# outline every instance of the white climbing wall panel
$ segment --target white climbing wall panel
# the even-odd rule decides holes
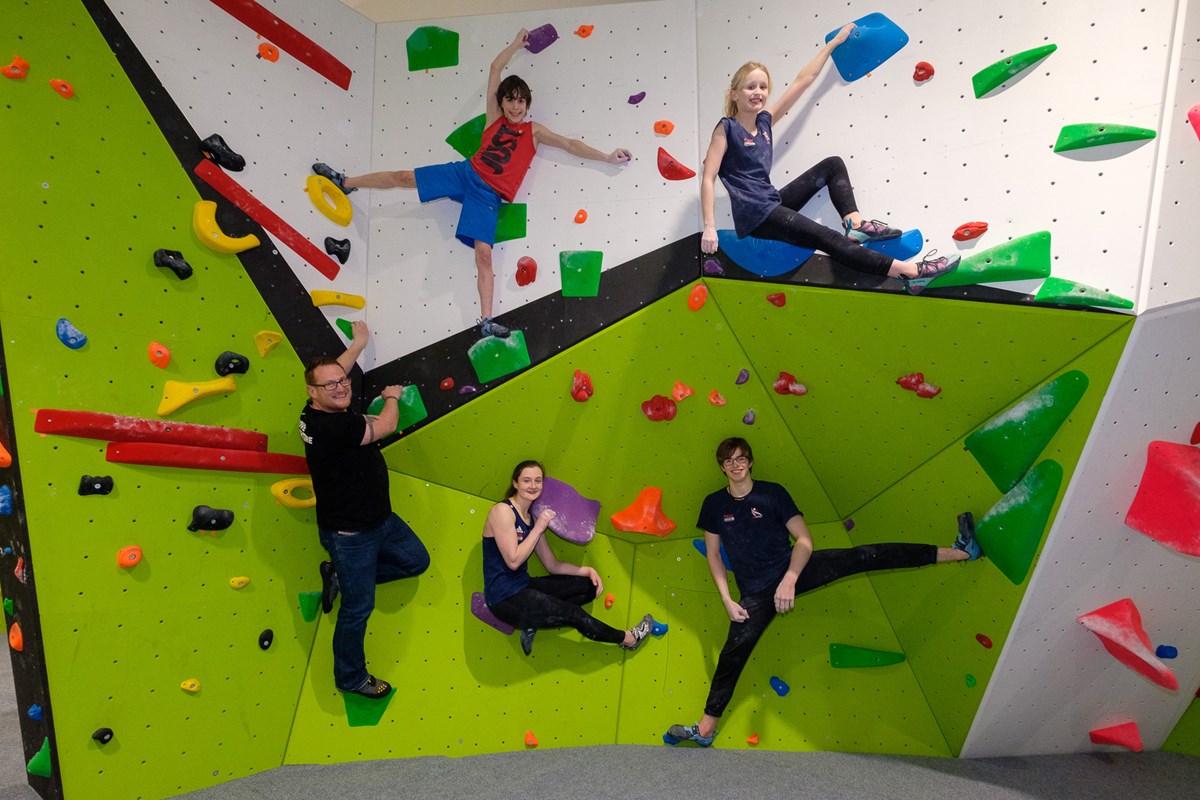
[[[1130,721],[1137,722],[1147,749],[1158,749],[1189,704],[1200,684],[1200,560],[1181,554],[1125,526],[1123,521],[1138,487],[1151,440],[1186,443],[1200,416],[1200,301],[1140,315],[1048,539],[962,754],[969,757],[1085,751],[1098,748],[1087,737],[1090,730]],[[1177,646],[1179,657],[1165,661],[1181,683],[1179,691],[1167,691],[1118,662],[1107,653],[1096,636],[1075,621],[1077,617],[1126,597],[1134,600],[1152,644]]]

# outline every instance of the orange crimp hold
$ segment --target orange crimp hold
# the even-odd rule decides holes
[[[582,224],[586,222],[588,218],[587,210],[583,209],[579,209],[576,213],[574,217],[574,222],[577,224]]]
[[[1139,611],[1130,598],[1125,598],[1078,617],[1077,621],[1097,635],[1106,650],[1121,663],[1159,685],[1172,690],[1178,690],[1179,684],[1173,672],[1155,656],[1150,640],[1143,627]]]
[[[277,62],[279,58],[279,51],[277,47],[271,44],[263,42],[258,48],[258,56],[263,59],[270,62]]]
[[[528,747],[538,747],[538,740],[531,731],[527,730],[525,734],[525,745]]]
[[[1143,752],[1143,744],[1137,724],[1133,721],[1090,731],[1089,736],[1091,741],[1096,744],[1112,744],[1120,746],[1135,752]]]
[[[760,740],[757,731],[747,738],[747,743],[753,746],[759,745]]]
[[[693,395],[694,391],[691,387],[681,382],[676,381],[671,393],[672,397],[676,402],[680,402],[684,399]]]
[[[14,622],[8,633],[8,639],[11,648],[19,652],[23,650],[23,635],[19,623]]]
[[[29,65],[27,61],[14,54],[13,60],[10,64],[5,66],[1,71],[5,78],[13,79],[23,79],[27,77]]]
[[[152,341],[148,347],[148,357],[151,363],[156,367],[164,369],[169,365],[171,358],[171,351],[165,346],[156,341]]]
[[[143,552],[140,546],[134,545],[123,547],[119,552],[117,558],[118,566],[122,568],[130,568],[137,565],[142,560]]]
[[[12,458],[10,453],[4,445],[0,442],[0,468],[9,467],[12,463]]]
[[[715,406],[723,406],[726,404],[726,400],[719,391],[714,389],[709,395],[708,399],[710,403]]]
[[[50,86],[61,96],[68,99],[74,96],[74,91],[72,86],[66,81],[58,79],[54,79],[49,81]]]
[[[690,292],[687,303],[689,310],[696,311],[705,305],[708,298],[708,290],[706,285],[702,283],[696,285]]]
[[[609,520],[616,530],[624,532],[635,532],[664,537],[668,535],[676,528],[676,524],[666,516],[662,508],[662,490],[657,487],[645,487],[629,507],[612,515]]]
[[[655,133],[663,136],[670,135],[674,129],[673,123],[667,120],[659,120],[654,123],[653,128]]]
[[[581,38],[588,38],[592,33],[594,29],[594,25],[581,25],[573,32]]]
[[[604,605],[606,609],[611,609],[615,601],[615,596],[611,593],[607,593],[604,600]]]

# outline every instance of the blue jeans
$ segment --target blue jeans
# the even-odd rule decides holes
[[[428,568],[430,560],[427,550],[415,533],[400,517],[393,513],[379,527],[361,532],[342,532],[319,529],[321,545],[329,552],[337,576],[341,599],[333,639],[334,671],[335,686],[342,691],[354,690],[362,686],[368,679],[364,646],[367,621],[375,606],[375,585],[418,575]]]

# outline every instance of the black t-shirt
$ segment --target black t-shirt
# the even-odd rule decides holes
[[[325,530],[342,531],[361,531],[373,528],[383,523],[391,512],[388,477],[386,463],[377,447],[361,445],[368,421],[361,415],[350,411],[330,413],[315,408],[309,403],[301,413],[299,427],[313,484],[313,491],[318,500],[316,514],[318,526]]]
[[[752,594],[778,585],[790,562],[792,546],[786,523],[800,512],[788,492],[780,484],[755,480],[750,494],[735,500],[724,488],[705,497],[696,527],[720,537],[742,595]]]

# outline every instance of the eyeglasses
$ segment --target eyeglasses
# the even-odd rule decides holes
[[[749,458],[743,455],[724,459],[721,463],[722,467],[729,468],[736,466],[746,466],[749,462]]]
[[[329,393],[339,387],[347,387],[351,385],[351,380],[348,376],[342,379],[334,381],[329,381],[319,384],[308,384],[312,386],[322,388]]]

